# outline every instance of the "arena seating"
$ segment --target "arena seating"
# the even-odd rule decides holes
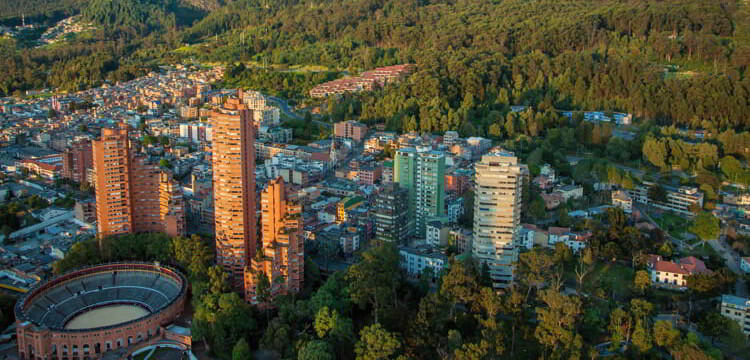
[[[179,295],[182,290],[182,284],[174,278],[156,272],[135,270],[128,269],[115,272],[106,271],[99,273],[89,274],[57,284],[43,293],[33,297],[26,305],[24,311],[29,320],[55,328],[63,328],[65,323],[77,315],[104,304],[114,304],[128,302],[143,304],[152,311],[158,311]]]

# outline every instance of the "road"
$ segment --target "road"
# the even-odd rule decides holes
[[[288,104],[287,100],[280,98],[268,95],[267,98],[277,104],[283,113],[287,116],[294,119],[303,119],[303,116],[296,113],[292,107]],[[321,125],[327,128],[332,128],[333,124],[313,119],[313,122],[319,125]]]
[[[707,242],[725,261],[726,266],[733,272],[738,275],[735,287],[735,295],[741,297],[748,297],[748,288],[743,276],[744,274],[739,265],[738,256],[725,242],[719,240],[725,235],[720,235],[718,239],[709,240]]]

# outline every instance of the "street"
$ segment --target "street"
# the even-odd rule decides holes
[[[302,119],[303,117],[293,111],[292,107],[289,106],[288,102],[284,99],[267,95],[267,98],[276,103],[285,115],[294,119]],[[321,125],[328,128],[332,128],[334,126],[330,123],[329,123],[313,119],[316,124]]]

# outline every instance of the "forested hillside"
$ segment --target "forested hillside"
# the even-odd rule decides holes
[[[675,1],[539,1],[511,0],[487,2],[483,0],[431,1],[422,0],[292,1],[242,0],[231,1],[93,0],[82,11],[85,17],[102,25],[101,33],[85,43],[71,45],[79,51],[20,53],[0,63],[0,71],[12,75],[0,84],[0,94],[46,85],[74,89],[89,86],[101,78],[122,79],[137,73],[145,65],[187,57],[213,61],[261,61],[274,64],[320,65],[353,73],[383,65],[411,62],[418,64],[418,71],[406,82],[377,93],[359,95],[349,101],[365,122],[387,122],[392,129],[431,131],[463,129],[465,133],[489,134],[491,126],[522,129],[533,134],[555,119],[532,119],[533,123],[506,125],[509,104],[531,105],[539,114],[551,109],[620,110],[667,124],[697,128],[747,130],[750,92],[747,68],[750,61],[750,12],[747,5],[734,1],[679,0]],[[243,83],[238,79],[254,77],[252,68],[234,72],[228,83]],[[95,66],[75,59],[95,53]],[[173,51],[186,43],[193,44],[188,51]],[[193,4],[212,11],[205,13]],[[296,89],[280,89],[288,93]]]
[[[7,25],[20,25],[22,15],[30,22],[53,22],[78,12],[83,0],[0,0],[0,24]]]
[[[432,2],[371,0],[354,2],[332,1],[321,4],[272,5],[268,9],[249,1],[240,1],[211,14],[186,32],[186,41],[199,42],[219,32],[227,33],[203,48],[205,57],[214,60],[265,58],[275,63],[324,65],[338,68],[361,69],[406,62],[416,62],[419,70],[407,83],[378,94],[358,96],[364,121],[389,121],[395,129],[433,131],[456,129],[472,120],[471,127],[486,134],[492,124],[500,122],[508,104],[523,104],[541,108],[621,110],[668,123],[691,127],[746,128],[750,87],[746,72],[750,57],[746,10],[733,2],[684,0],[667,2],[633,1],[499,1],[491,3],[473,0]]]

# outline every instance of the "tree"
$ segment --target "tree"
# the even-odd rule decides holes
[[[271,320],[268,326],[265,330],[259,342],[259,348],[273,351],[282,358],[286,358],[293,354],[292,341],[292,336],[294,331],[289,324],[282,322],[280,318],[276,317]]]
[[[719,219],[715,217],[712,213],[708,212],[702,212],[693,218],[693,223],[689,230],[694,233],[703,241],[714,240],[719,235],[720,231],[720,223]]]
[[[652,341],[651,334],[650,335],[647,328],[644,324],[644,320],[637,320],[635,326],[632,337],[632,343],[639,353],[646,353],[651,349],[652,345]]]
[[[593,255],[593,250],[589,247],[585,247],[579,254],[577,263],[575,269],[577,284],[578,288],[581,289],[585,278],[593,269],[594,260]]]
[[[401,273],[399,269],[399,256],[392,244],[384,244],[370,249],[362,254],[362,260],[349,268],[347,274],[349,282],[349,292],[352,302],[364,309],[367,305],[372,306],[375,323],[379,321],[380,312],[395,306],[397,301],[396,288],[400,280]]]
[[[671,321],[661,320],[654,322],[653,335],[654,341],[658,346],[666,348],[670,348],[675,345],[678,340],[679,340],[680,334],[679,330],[673,328]]]
[[[320,340],[314,340],[305,343],[299,350],[297,354],[297,360],[335,360],[336,358],[333,353],[331,349],[331,345],[324,341]]]
[[[545,347],[546,351],[551,351],[553,358],[559,359],[572,357],[576,354],[580,354],[582,344],[581,335],[576,333],[576,326],[577,320],[581,312],[581,301],[576,297],[569,297],[556,291],[546,290],[541,292],[540,297],[545,306],[536,308],[539,322],[534,333],[538,341]]]
[[[521,281],[524,285],[528,287],[526,298],[527,300],[532,288],[536,288],[537,291],[541,290],[549,278],[551,274],[554,263],[554,258],[544,250],[538,247],[534,247],[530,252],[521,253],[519,256],[519,273]]]
[[[355,351],[357,360],[374,360],[387,359],[396,354],[401,349],[401,343],[397,336],[384,328],[377,323],[372,325],[364,327],[360,332],[360,340],[356,343]]]
[[[667,201],[667,195],[666,191],[663,187],[658,184],[655,184],[648,188],[647,194],[650,201],[661,202],[663,202],[662,203]]]
[[[339,344],[351,340],[351,335],[353,332],[353,327],[351,319],[346,318],[340,315],[335,309],[331,310],[326,306],[319,310],[314,320],[314,330],[320,339],[329,338],[335,343]]]
[[[241,338],[235,345],[232,351],[232,360],[249,360],[252,358],[250,348],[247,342],[244,338]]]
[[[448,273],[443,276],[439,294],[449,301],[450,307],[450,313],[452,318],[457,304],[470,304],[475,300],[479,288],[475,277],[470,274],[467,267],[461,262],[457,260],[452,260]]]
[[[169,168],[171,168],[171,163],[166,159],[160,159],[159,164],[160,167]]]
[[[639,270],[635,272],[634,283],[634,287],[639,293],[643,294],[647,290],[651,283],[650,277],[647,271],[643,270]]]

